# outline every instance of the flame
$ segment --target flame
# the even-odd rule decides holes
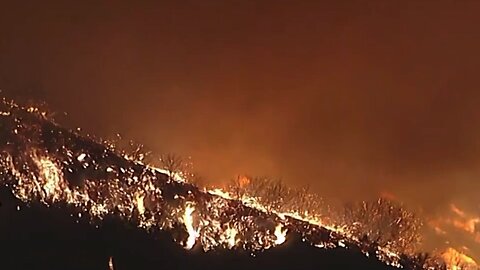
[[[186,244],[186,249],[191,249],[195,245],[197,237],[198,237],[198,231],[194,228],[193,221],[193,217],[192,215],[195,210],[193,203],[189,202],[187,202],[185,210],[183,217],[183,220],[187,230],[189,236],[188,237]]]
[[[236,237],[239,231],[234,228],[229,227],[231,226],[227,226],[227,230],[226,228],[224,235],[223,233],[223,241],[225,241],[230,249],[236,246],[238,242],[237,238]]]
[[[43,192],[45,194],[45,198],[53,202],[60,200],[60,194],[62,190],[68,188],[64,184],[62,180],[62,173],[55,163],[51,160],[45,157],[35,157],[33,160],[37,166],[40,173],[38,177],[38,184],[39,192]]]
[[[161,201],[162,190],[153,182],[159,182],[155,178],[146,176],[142,179],[130,174],[134,172],[127,168],[122,168],[118,171],[127,173],[130,184],[130,190],[137,190],[131,193],[125,185],[117,178],[107,182],[98,182],[86,180],[82,187],[70,187],[57,161],[38,150],[34,150],[30,154],[26,153],[36,166],[31,168],[26,173],[19,170],[12,157],[7,155],[4,163],[9,164],[7,168],[18,180],[15,186],[14,193],[17,197],[27,202],[31,201],[37,198],[48,206],[60,201],[65,201],[80,208],[80,210],[88,212],[90,216],[101,219],[105,216],[119,211],[121,215],[127,218],[133,218],[134,208],[139,212],[138,220],[139,226],[147,228],[157,226],[167,229],[174,227],[174,219],[169,218],[181,213],[180,219],[185,227],[188,237],[185,243],[185,249],[192,249],[199,238],[205,250],[209,250],[217,246],[232,248],[242,243],[244,247],[255,250],[266,249],[281,243],[282,236],[277,229],[274,234],[270,234],[268,228],[263,228],[256,224],[253,216],[243,217],[232,222],[223,223],[219,220],[226,218],[224,211],[228,211],[230,201],[228,194],[218,189],[209,191],[208,194],[221,194],[208,201],[204,211],[211,211],[198,214],[203,219],[195,221],[195,214],[198,210],[193,201],[186,201],[183,207],[172,209],[173,213],[162,218],[162,211],[159,206],[146,204],[146,198],[148,194],[158,196],[155,201]],[[149,173],[153,175],[157,172],[155,168],[148,167],[144,173]],[[244,238],[252,229],[256,230],[252,238]],[[184,196],[175,195],[174,200],[185,200]],[[146,219],[144,214],[148,211],[153,214],[151,218]],[[110,166],[104,170],[110,173],[114,171]]]
[[[109,270],[114,270],[114,268],[113,257],[110,257],[109,260],[108,264],[109,266]]]
[[[458,230],[466,233],[471,235],[474,241],[480,243],[480,217],[471,215],[454,204],[450,204],[450,216],[431,220],[428,223],[435,231],[438,235],[447,235],[445,227],[450,226]]]
[[[466,215],[464,211],[463,211],[454,204],[450,204],[450,208],[452,212],[461,217],[465,217]]]
[[[143,216],[145,212],[144,200],[145,196],[139,192],[135,194],[135,200],[136,204],[139,214]]]
[[[469,215],[464,211],[463,211],[453,204],[451,204],[451,209],[458,217],[454,219],[455,220],[451,221],[452,225],[458,229],[459,229],[471,234],[476,235],[476,237],[480,237],[480,217],[474,217]]]
[[[452,248],[448,248],[443,254],[442,252],[442,257],[446,264],[447,264],[447,268],[450,270],[459,270],[478,269],[477,266],[476,262],[470,257]]]
[[[239,181],[240,188],[241,186],[242,188],[247,186],[249,185],[251,181],[248,177],[244,176],[240,176]]]
[[[466,232],[473,234],[477,233],[477,226],[480,225],[480,218],[467,218],[469,219],[459,220],[453,220],[453,225],[457,228],[465,231]]]
[[[383,191],[381,192],[380,193],[380,197],[383,198],[393,201],[397,201],[398,200],[397,196],[396,196],[391,192],[387,191]]]
[[[283,226],[282,224],[278,224],[275,229],[274,235],[276,236],[275,245],[279,245],[283,244],[286,240],[286,236],[288,229],[283,230]]]
[[[209,192],[207,193],[221,197],[225,199],[233,199],[233,198],[228,192],[222,191],[224,190],[217,188],[215,188],[207,191]]]
[[[187,238],[175,235],[174,240],[184,245],[185,249],[191,249],[198,243],[205,252],[219,247],[230,248],[240,248],[251,251],[261,251],[283,244],[286,240],[287,232],[292,231],[299,234],[303,240],[314,246],[324,248],[346,247],[349,242],[358,244],[359,240],[352,237],[347,228],[328,223],[323,219],[304,211],[276,211],[261,203],[261,198],[244,195],[238,198],[221,189],[213,189],[203,192],[193,185],[187,183],[181,174],[175,174],[173,181],[164,177],[170,172],[146,164],[128,155],[113,152],[114,147],[101,145],[104,150],[99,155],[72,142],[78,137],[61,137],[70,135],[45,119],[45,114],[38,110],[30,108],[23,108],[10,104],[12,112],[2,114],[1,120],[13,122],[11,135],[21,151],[0,151],[0,174],[10,176],[0,178],[0,185],[13,185],[13,193],[19,199],[27,203],[39,201],[48,207],[60,202],[74,206],[79,215],[86,214],[93,220],[101,220],[108,215],[117,215],[146,229],[176,230],[180,228],[188,234]],[[40,142],[35,141],[37,130],[41,130],[44,122],[49,124],[51,136],[59,136],[61,144],[55,146],[56,151],[50,151]],[[398,266],[399,255],[387,248],[378,248],[376,256],[390,265]],[[84,177],[80,186],[70,184],[68,173],[75,174],[78,170]],[[15,110],[27,111],[32,119],[25,117],[16,118]],[[246,177],[241,177],[238,182],[243,186],[249,185],[251,181]],[[109,267],[113,270],[113,258],[110,258]]]
[[[452,203],[449,207],[447,214],[435,219],[430,220],[428,224],[435,232],[436,234],[441,236],[446,239],[453,238],[453,240],[460,235],[460,236],[469,238],[478,243],[480,243],[480,217],[476,217]],[[440,254],[446,264],[448,269],[454,270],[467,269],[480,269],[475,260],[465,253],[458,251],[458,248],[466,252],[470,249],[466,246],[454,245],[455,241],[445,241],[453,247],[450,247],[444,252]]]

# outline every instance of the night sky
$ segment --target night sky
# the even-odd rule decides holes
[[[385,193],[430,212],[437,212],[453,201],[479,213],[478,191],[480,187],[480,29],[480,1],[313,1],[204,1],[197,1],[58,1],[2,1],[0,5],[0,87],[5,95],[22,101],[29,99],[47,102],[62,123],[108,139],[117,133],[144,144],[157,153],[171,152],[192,158],[195,169],[211,183],[222,183],[238,174],[265,175],[283,179],[287,183],[295,186],[308,184],[321,195],[341,201],[369,199]]]

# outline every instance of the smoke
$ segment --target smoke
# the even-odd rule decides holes
[[[213,183],[222,183],[237,174],[264,175],[281,178],[292,185],[309,185],[321,195],[344,202],[372,198],[386,192],[427,212],[438,211],[457,199],[478,211],[475,193],[478,189],[480,120],[478,82],[476,76],[479,60],[476,51],[480,44],[478,33],[478,3],[466,3],[453,6],[443,3],[394,6],[383,2],[376,4],[301,3],[294,5],[263,3],[221,3],[193,1],[184,6],[174,2],[140,4],[136,6],[80,3],[70,7],[62,3],[34,4],[27,7],[12,3],[3,8],[0,15],[0,31],[3,37],[0,46],[0,86],[8,96],[46,101],[61,121],[102,137],[111,137],[117,133],[143,143],[157,153],[173,152],[192,158],[195,170]]]

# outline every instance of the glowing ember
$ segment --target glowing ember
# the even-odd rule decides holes
[[[81,162],[82,161],[85,159],[86,155],[87,154],[84,153],[80,154],[77,158],[77,160]]]

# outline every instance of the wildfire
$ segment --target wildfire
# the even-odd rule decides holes
[[[461,270],[480,269],[474,258],[470,257],[471,250],[467,246],[456,244],[456,238],[460,237],[471,240],[476,243],[480,243],[480,217],[475,216],[457,205],[452,203],[445,214],[440,217],[430,220],[428,224],[438,236],[445,240],[445,242],[451,246],[444,251],[441,255],[446,264],[448,269]]]
[[[212,189],[204,192],[183,179],[181,175],[147,165],[131,156],[114,152],[111,147],[107,147],[62,129],[45,118],[45,114],[33,108],[22,108],[12,104],[3,104],[10,108],[0,118],[9,129],[5,129],[0,137],[4,146],[0,152],[0,184],[12,186],[13,194],[19,199],[25,202],[40,202],[48,206],[61,202],[69,205],[81,216],[83,212],[94,221],[101,220],[108,215],[115,215],[135,223],[144,229],[155,228],[163,230],[183,230],[187,236],[175,235],[175,240],[189,250],[198,244],[205,252],[217,248],[240,248],[251,251],[265,250],[285,243],[288,232],[295,232],[313,246],[324,248],[347,248],[349,244],[356,244],[363,249],[358,240],[350,234],[348,228],[327,224],[320,216],[311,215],[306,211],[279,211],[262,204],[259,197],[244,195],[238,196],[220,189]],[[398,254],[384,247],[376,250],[377,257],[389,264],[400,267]],[[238,181],[243,188],[252,182],[244,176]],[[470,231],[479,222],[475,220],[464,224]],[[111,257],[108,266],[113,270],[113,261]]]
[[[448,248],[442,255],[442,257],[447,265],[448,269],[451,270],[473,270],[478,269],[477,263],[470,257],[452,248]]]

